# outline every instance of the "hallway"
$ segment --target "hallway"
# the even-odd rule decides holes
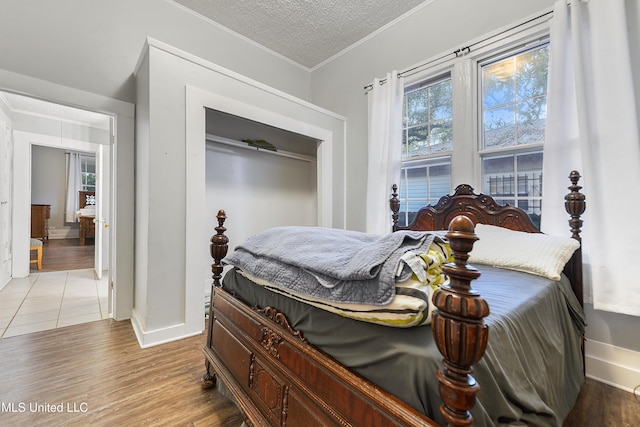
[[[0,337],[3,338],[109,318],[108,305],[108,275],[103,275],[103,279],[97,280],[92,269],[81,270],[32,273],[27,278],[13,279],[0,291]]]

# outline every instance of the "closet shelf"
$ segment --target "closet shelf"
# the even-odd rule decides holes
[[[240,141],[208,133],[205,136],[207,142],[213,142],[231,146],[251,150],[257,150],[263,153],[281,156],[295,159],[315,163],[318,161],[315,157],[297,153],[279,150],[275,151],[267,150],[249,146],[247,143]]]

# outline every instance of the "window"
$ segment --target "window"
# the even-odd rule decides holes
[[[451,164],[450,157],[453,145],[452,130],[452,110],[451,79],[448,75],[405,88],[403,111],[402,164],[399,198],[401,203],[399,225],[403,226],[412,222],[418,209],[427,204],[435,202],[444,195],[448,194],[451,186]]]
[[[480,65],[482,114],[482,134],[480,155],[482,159],[482,191],[493,196],[498,202],[518,206],[527,212],[539,228],[540,217],[542,178],[542,145],[544,141],[546,117],[546,101],[549,54],[548,43],[522,52],[510,53],[507,57],[485,63]]]
[[[436,202],[444,195],[449,193],[451,185],[451,164],[447,159],[440,161],[430,161],[426,160],[403,166],[401,173],[401,183],[398,197],[401,203],[398,224],[402,226],[412,223],[419,208]]]
[[[81,173],[82,191],[95,191],[96,185],[96,173],[95,156],[85,155],[80,155],[81,169]]]
[[[399,194],[401,203],[399,225],[407,225],[412,221],[418,208],[436,201],[453,190],[452,185],[469,182],[477,191],[492,195],[498,202],[518,206],[527,212],[538,227],[541,213],[543,148],[546,120],[546,105],[549,50],[547,24],[541,20],[501,33],[499,37],[474,43],[467,54],[448,58],[413,76],[405,76],[406,82],[403,113],[402,172]]]

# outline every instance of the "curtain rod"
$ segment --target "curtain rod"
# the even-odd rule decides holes
[[[426,66],[439,61],[453,55],[458,57],[471,52],[471,48],[488,40],[506,33],[544,17],[553,13],[553,9],[533,18],[504,30],[494,35],[485,38],[466,46],[453,51],[453,52],[445,54],[437,58],[418,65],[398,73],[398,78],[409,74]],[[364,85],[365,94],[369,91],[373,89],[373,84]],[[385,78],[378,81],[381,86],[386,83],[387,79]]]

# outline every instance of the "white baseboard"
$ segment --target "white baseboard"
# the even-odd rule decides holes
[[[71,228],[49,228],[48,233],[49,239],[66,239],[79,238],[79,230]]]
[[[596,341],[587,340],[585,348],[586,376],[593,379],[615,387],[632,393],[640,384],[640,352],[638,352]]]
[[[195,331],[188,331],[185,323],[151,331],[146,331],[141,321],[138,313],[134,308],[132,312],[131,322],[138,341],[141,348],[147,348],[200,334],[203,330]]]

